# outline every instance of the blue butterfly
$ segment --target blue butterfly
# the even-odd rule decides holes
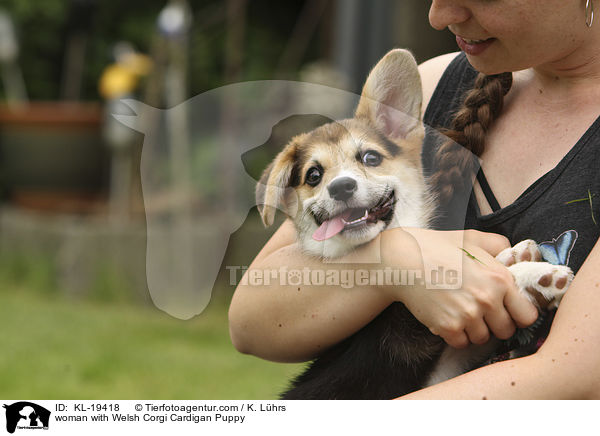
[[[579,234],[574,230],[569,230],[564,232],[556,238],[554,238],[550,241],[543,242],[538,245],[544,260],[555,265],[567,265],[569,260],[570,254]]]

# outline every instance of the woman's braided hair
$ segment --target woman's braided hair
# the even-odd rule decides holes
[[[434,167],[437,171],[431,176],[430,183],[437,189],[438,201],[442,204],[449,204],[456,189],[470,189],[472,177],[477,167],[477,162],[473,155],[480,157],[484,150],[486,134],[502,110],[504,97],[512,87],[512,72],[489,76],[481,73],[476,78],[473,88],[467,92],[463,104],[451,121],[450,128],[443,132],[448,138],[439,148],[434,158]]]

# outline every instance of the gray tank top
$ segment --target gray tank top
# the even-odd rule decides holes
[[[497,207],[492,214],[481,215],[472,192],[462,194],[464,206],[455,205],[440,211],[436,227],[442,229],[453,229],[466,228],[501,234],[507,237],[513,245],[524,239],[533,239],[539,243],[545,260],[552,263],[568,265],[576,273],[600,236],[600,116],[556,166],[526,189],[515,202],[503,208]],[[433,134],[434,128],[449,128],[452,115],[460,107],[466,91],[472,88],[477,73],[469,64],[465,55],[461,53],[450,64],[443,75],[433,95],[425,113],[424,122],[433,129],[428,129],[423,151],[423,164],[426,175],[434,173],[433,157],[439,144],[439,134]],[[491,206],[495,200],[491,189],[487,189],[486,195]],[[460,210],[462,206],[463,213],[454,214],[448,210]],[[482,181],[482,188],[486,181],[481,173]]]

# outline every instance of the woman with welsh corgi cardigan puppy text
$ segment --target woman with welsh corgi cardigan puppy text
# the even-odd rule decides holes
[[[420,322],[456,349],[487,342],[492,335],[502,340],[512,336],[516,328],[533,324],[538,314],[535,306],[518,292],[510,272],[493,257],[522,239],[536,239],[546,261],[569,266],[576,274],[557,311],[548,334],[535,353],[515,359],[499,361],[403,397],[409,399],[600,399],[600,246],[600,170],[600,22],[593,24],[594,0],[432,0],[429,17],[431,25],[440,31],[446,27],[455,34],[461,53],[441,56],[421,64],[425,124],[450,129],[446,134],[481,158],[481,167],[467,211],[466,231],[447,231],[413,228],[396,228],[381,232],[378,237],[342,258],[345,267],[352,263],[357,270],[375,248],[387,267],[414,269],[416,259],[450,269],[449,260],[456,254],[456,232],[464,232],[462,288],[454,292],[425,290],[419,287],[355,286],[346,290],[339,286],[307,287],[238,285],[229,312],[231,338],[239,351],[279,362],[309,361],[362,328],[394,302],[401,301]],[[249,269],[324,268],[321,260],[298,251],[296,229],[288,218],[258,254]],[[424,143],[423,163],[438,191],[442,207],[451,203],[456,188],[455,175],[465,170],[446,144],[435,146]]]

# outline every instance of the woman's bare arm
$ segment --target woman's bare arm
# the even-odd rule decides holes
[[[422,115],[424,116],[425,111],[438,83],[447,67],[450,63],[458,54],[458,52],[441,55],[426,61],[419,65],[419,72],[421,77],[423,92],[423,96]]]
[[[270,360],[286,362],[305,361],[313,358],[326,348],[344,339],[365,325],[387,307],[392,301],[387,293],[370,286],[354,286],[346,288],[339,285],[323,286],[313,286],[304,282],[298,285],[286,284],[289,271],[296,270],[304,272],[306,268],[312,270],[338,271],[341,278],[342,270],[351,270],[357,267],[347,263],[324,263],[319,259],[305,255],[300,251],[295,241],[295,231],[291,222],[286,220],[253,261],[245,275],[248,279],[253,270],[258,270],[262,274],[271,274],[271,283],[255,285],[242,281],[238,286],[233,297],[229,311],[230,333],[234,345],[240,352],[253,354]],[[367,244],[345,259],[340,258],[340,262],[369,256],[374,244]]]
[[[472,231],[462,232],[441,232],[423,229],[391,229],[334,263],[309,256],[301,252],[294,241],[295,232],[290,222],[285,222],[252,263],[235,292],[229,312],[231,338],[237,350],[275,361],[290,362],[308,360],[362,328],[392,302],[402,301],[419,320],[451,344],[460,347],[487,340],[487,336],[472,339],[473,326],[485,325],[484,318],[495,336],[508,338],[514,331],[513,318],[522,326],[535,321],[536,309],[524,298],[520,296],[508,271],[491,257],[509,244],[502,236]],[[464,263],[462,287],[452,291],[427,289],[424,283],[400,286],[368,281],[359,282],[360,271],[381,270],[391,268],[424,273],[426,264],[441,265],[445,271],[455,267],[449,259],[456,259],[463,244],[489,267],[470,260]],[[325,276],[338,277],[339,283],[312,285],[311,273],[317,270],[323,271]],[[288,273],[292,270],[300,271],[301,283],[290,284]]]

